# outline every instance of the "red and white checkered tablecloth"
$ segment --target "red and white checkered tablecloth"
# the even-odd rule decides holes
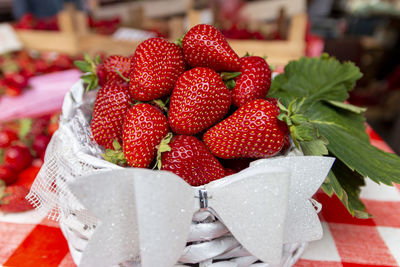
[[[317,193],[317,198],[323,205],[321,216],[324,233],[323,239],[312,243],[295,266],[300,267],[312,267],[316,266],[333,267],[342,266],[346,267],[377,266],[400,266],[400,186],[390,187],[384,185],[380,186],[368,180],[367,185],[363,190],[361,196],[369,212],[374,215],[374,218],[365,220],[355,219],[350,216],[336,197],[330,198],[322,193]],[[75,266],[69,253],[67,244],[59,228],[57,223],[37,216],[33,211],[19,214],[0,215],[0,265],[7,266],[36,267],[51,267],[55,266],[64,267]],[[369,127],[368,132],[371,137],[371,142],[378,147],[387,151],[392,151]]]

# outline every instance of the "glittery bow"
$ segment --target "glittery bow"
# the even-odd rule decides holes
[[[301,242],[319,239],[322,235],[322,229],[316,213],[309,200],[324,180],[335,159],[327,157],[303,157],[281,157],[256,161],[248,168],[241,172],[210,183],[202,187],[191,187],[174,173],[141,169],[124,169],[98,173],[79,178],[69,186],[72,192],[86,208],[94,214],[101,222],[92,236],[85,250],[79,266],[110,266],[126,261],[137,261],[142,267],[165,266],[172,266],[177,262],[183,251],[189,234],[193,214],[200,209],[209,209],[230,231],[235,238],[252,254],[262,261],[273,264],[280,263],[283,243]]]

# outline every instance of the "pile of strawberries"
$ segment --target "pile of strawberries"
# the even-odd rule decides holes
[[[101,63],[86,58],[88,62],[75,62],[84,71],[83,80],[90,85],[89,88],[100,86],[95,103],[90,128],[94,140],[106,149],[103,156],[106,160],[124,166],[143,168],[157,168],[173,172],[193,186],[198,186],[234,173],[248,166],[249,162],[255,159],[271,157],[289,147],[289,133],[287,125],[276,117],[281,113],[276,99],[266,98],[271,84],[271,71],[268,64],[263,58],[255,56],[247,56],[240,58],[232,49],[221,33],[211,25],[197,25],[188,31],[182,39],[175,44],[160,38],[152,38],[141,43],[131,57],[111,56]]]
[[[26,13],[18,21],[13,24],[14,28],[22,30],[35,30],[56,31],[60,30],[58,23],[58,17],[54,16],[41,18],[36,17],[31,13]],[[105,35],[109,35],[115,32],[120,25],[120,18],[117,17],[108,19],[102,19],[98,20],[90,16],[89,15],[87,19],[88,25],[92,30],[92,31],[96,33]]]
[[[21,94],[25,88],[27,88],[29,78],[38,75],[75,68],[73,64],[74,59],[65,54],[45,53],[31,53],[25,50],[23,50],[18,52],[0,55],[0,96],[4,94],[10,96],[17,96]]]
[[[32,119],[22,119],[6,123],[0,124],[0,211],[7,212],[22,212],[33,208],[25,198],[43,162],[46,148],[52,135],[58,129],[58,114],[54,114]]]

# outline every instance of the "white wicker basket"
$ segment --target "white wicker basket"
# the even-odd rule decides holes
[[[83,252],[97,224],[97,219],[80,204],[68,189],[67,183],[87,174],[101,170],[122,168],[102,160],[99,156],[102,151],[97,145],[92,143],[88,131],[91,111],[89,107],[94,101],[94,93],[85,95],[82,83],[80,82],[73,86],[70,92],[66,95],[63,106],[63,112],[60,122],[60,128],[54,135],[48,147],[44,164],[36,180],[28,197],[39,210],[45,213],[50,213],[51,218],[60,220],[60,225],[68,244],[75,263],[79,264]],[[202,211],[195,214],[192,222],[190,234],[187,245],[178,263],[182,266],[197,266],[193,264],[203,266],[272,266],[260,262],[238,243],[225,226],[209,211]],[[278,266],[291,266],[297,261],[308,243],[293,243],[284,245],[282,261]],[[135,266],[128,262],[121,262],[119,266]]]

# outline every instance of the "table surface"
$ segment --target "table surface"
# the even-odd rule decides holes
[[[363,188],[361,196],[369,212],[374,215],[374,218],[363,220],[352,218],[347,212],[336,197],[330,198],[322,193],[317,193],[316,199],[324,205],[320,215],[324,232],[322,240],[312,242],[295,266],[302,267],[327,266],[325,267],[348,266],[358,267],[363,266],[400,266],[400,186],[389,187],[384,185],[380,186],[368,180],[367,186]],[[34,211],[17,214],[0,215],[0,265],[4,266],[45,267],[55,266],[66,267],[75,266],[69,253],[67,244],[57,223],[37,215]],[[367,130],[371,138],[372,144],[391,153],[390,147],[369,127]]]

